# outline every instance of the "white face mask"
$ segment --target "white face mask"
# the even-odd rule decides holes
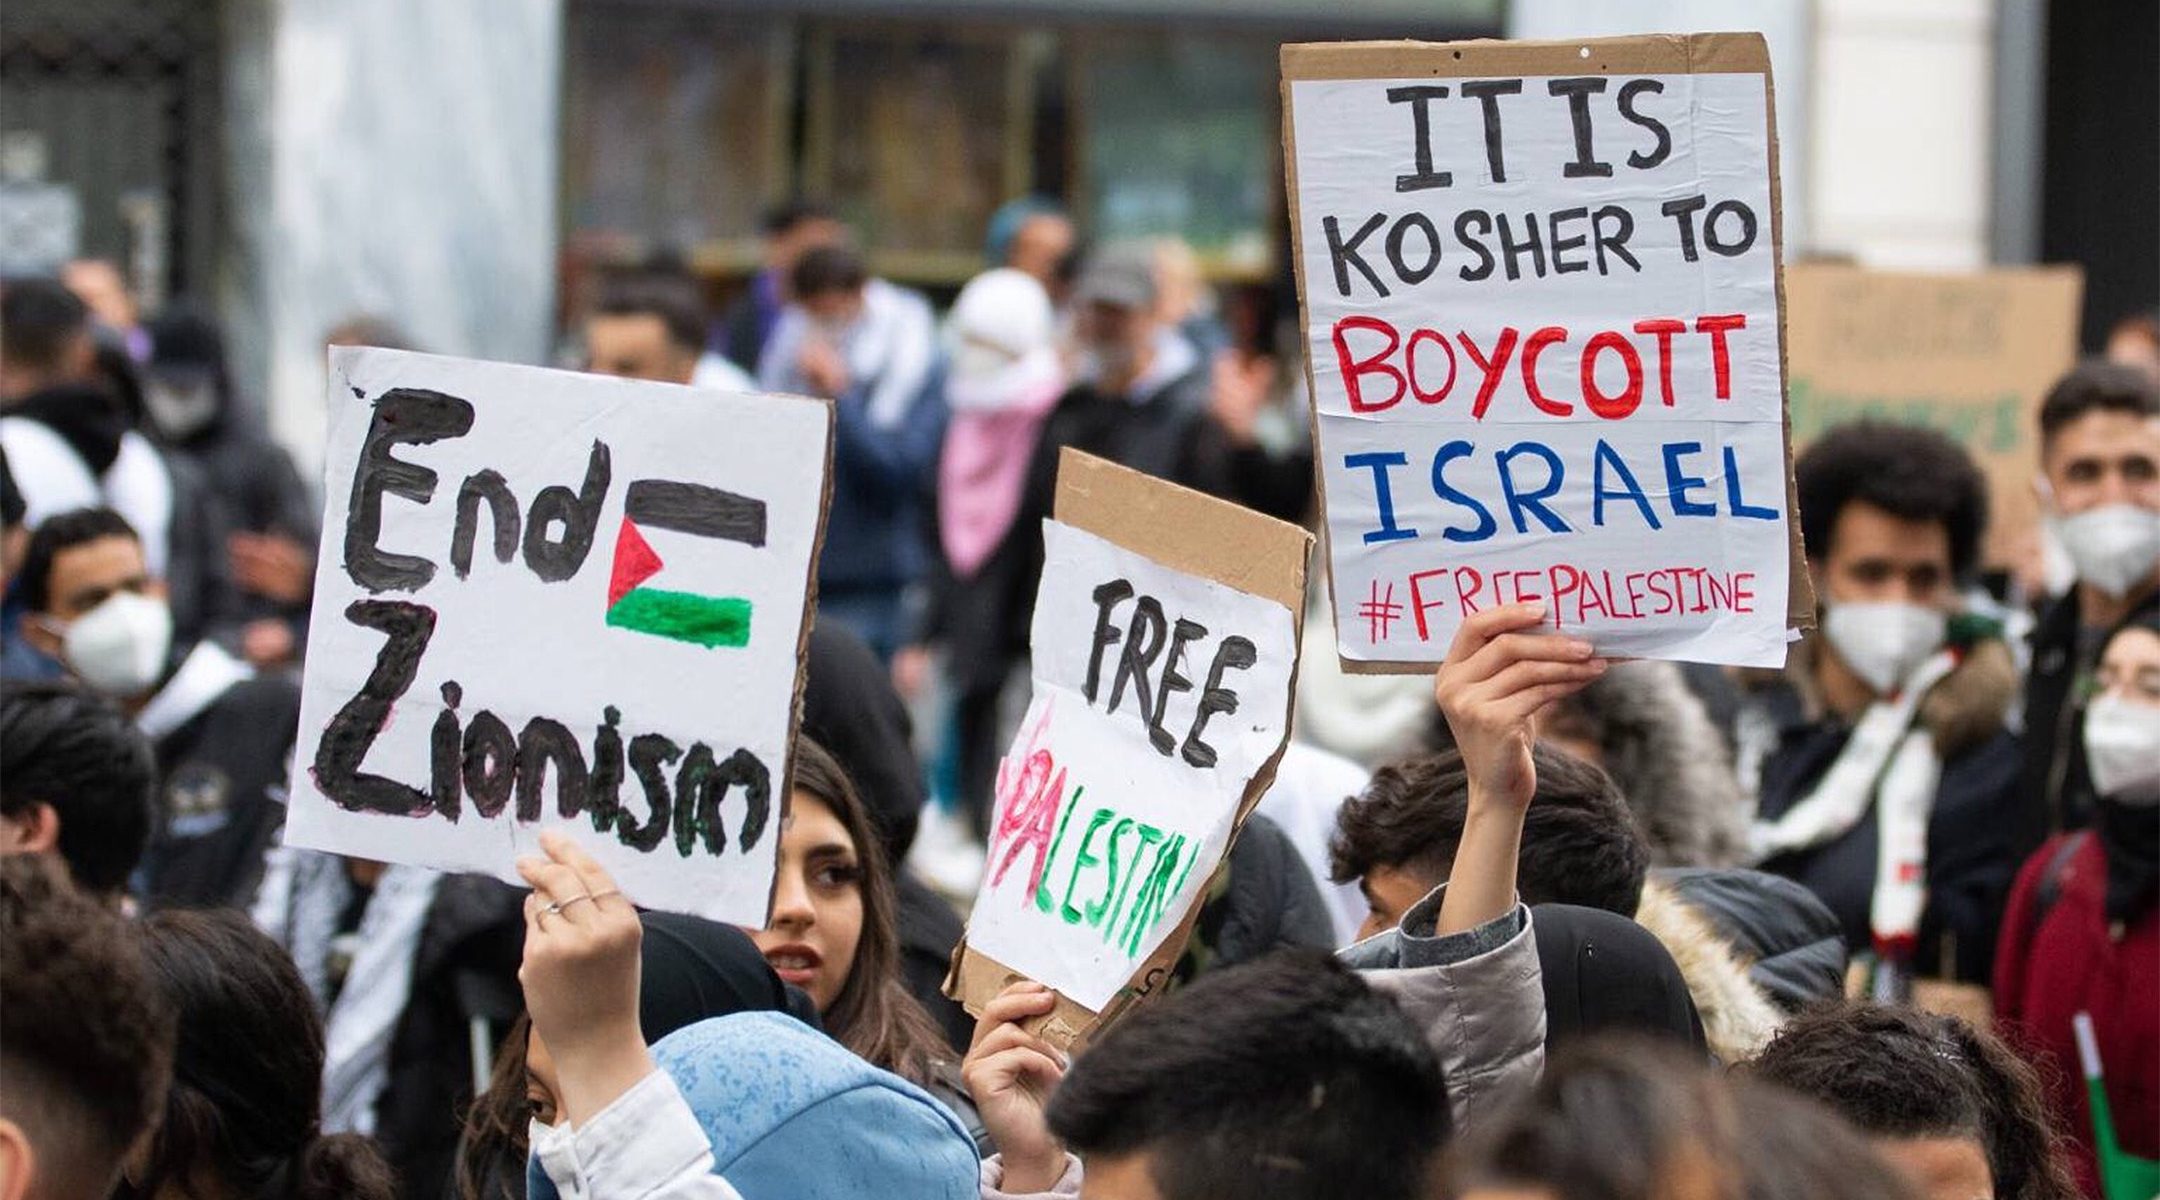
[[[2160,708],[2132,702],[2115,695],[2101,695],[2086,710],[2083,737],[2093,785],[2098,795],[2120,804],[2142,807],[2160,806]]]
[[[146,380],[143,389],[143,404],[150,421],[160,434],[169,439],[178,440],[190,437],[210,425],[221,409],[215,378],[206,373],[188,372],[161,377],[153,376]]]
[[[1829,603],[1823,623],[1823,633],[1842,661],[1878,695],[1888,695],[1943,644],[1948,620],[1941,610],[1898,602]]]
[[[69,624],[62,634],[62,653],[65,663],[86,685],[114,697],[135,697],[145,692],[160,678],[172,643],[172,619],[169,607],[161,600],[130,592],[117,592]]]
[[[2054,520],[2057,535],[2075,568],[2076,577],[2111,597],[2123,597],[2160,563],[2160,512],[2125,503],[2105,505]]]

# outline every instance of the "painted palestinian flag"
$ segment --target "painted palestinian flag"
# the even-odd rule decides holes
[[[713,648],[747,646],[751,635],[752,605],[746,598],[645,586],[666,565],[644,533],[649,529],[742,543],[756,548],[765,546],[767,515],[764,502],[712,487],[685,482],[647,479],[633,482],[628,490],[612,566],[606,623],[613,627]]]

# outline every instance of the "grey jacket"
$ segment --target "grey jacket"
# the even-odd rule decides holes
[[[1395,1000],[1423,1032],[1442,1065],[1456,1130],[1470,1128],[1537,1082],[1544,1061],[1545,1007],[1530,910],[1519,902],[1510,914],[1462,933],[1438,937],[1433,934],[1445,888],[1443,884],[1409,910],[1398,927],[1338,951],[1338,957]],[[1081,1164],[1069,1155],[1065,1172],[1049,1193],[1008,1193],[999,1189],[1003,1165],[996,1156],[983,1161],[981,1200],[1037,1200],[1078,1196],[1083,1175]]]

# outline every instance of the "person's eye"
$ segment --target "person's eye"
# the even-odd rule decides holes
[[[2144,457],[2137,457],[2126,460],[2121,466],[2121,472],[2125,480],[2134,484],[2143,484],[2152,482],[2160,472],[2153,459]]]
[[[853,887],[858,884],[862,876],[861,868],[853,864],[834,863],[819,867],[813,873],[813,881],[818,887],[828,890],[839,890]]]
[[[2065,471],[2065,479],[2072,483],[2085,484],[2096,482],[2101,474],[2099,464],[2089,460],[2078,460],[2068,465]]]

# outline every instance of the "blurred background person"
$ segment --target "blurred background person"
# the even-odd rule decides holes
[[[205,312],[189,307],[167,308],[147,325],[149,355],[143,366],[142,405],[146,427],[169,452],[194,464],[220,499],[232,529],[227,548],[231,576],[239,595],[240,651],[259,668],[295,662],[304,645],[318,532],[317,507],[287,452],[270,439],[235,391],[221,330]]]
[[[993,268],[1011,268],[1032,277],[1054,299],[1063,284],[1063,272],[1077,245],[1077,233],[1069,215],[1054,201],[1041,197],[1027,197],[1007,202],[992,215],[985,237],[985,261]]]
[[[1025,570],[1034,559],[1029,547],[1041,532],[1018,521],[1027,471],[1046,418],[1065,388],[1064,373],[1057,353],[1055,319],[1048,293],[1035,274],[1013,267],[999,267],[976,277],[960,292],[946,324],[946,405],[951,414],[939,460],[937,505],[941,569],[933,595],[933,635],[944,646],[946,681],[954,693],[952,727],[958,792],[978,839],[987,832],[993,775],[1003,747],[999,702],[1012,675],[1026,656],[1029,631],[1022,620],[1037,581]]]
[[[762,389],[835,401],[832,492],[825,539],[819,561],[817,603],[820,616],[848,624],[884,661],[920,640],[920,613],[907,612],[911,589],[926,577],[929,555],[927,511],[946,418],[934,314],[924,296],[871,277],[861,256],[848,247],[828,246],[803,254],[790,277],[792,299],[766,346],[758,377]]]
[[[798,199],[772,209],[764,218],[760,269],[751,277],[744,295],[723,316],[708,338],[708,345],[753,377],[758,373],[765,348],[790,300],[790,278],[802,255],[813,249],[847,244],[850,234],[828,206],[815,201]]]
[[[87,308],[56,280],[26,277],[0,284],[0,445],[25,504],[25,526],[33,530],[54,514],[86,507],[111,506],[139,531],[148,568],[167,584],[176,633],[188,641],[215,634],[236,641],[235,604],[227,571],[224,506],[213,485],[187,459],[162,450],[134,427],[141,414],[141,388],[134,364],[119,350],[100,351],[91,334]],[[10,606],[10,624],[20,612],[18,601]]]
[[[729,361],[704,349],[705,319],[695,282],[686,277],[658,271],[639,271],[611,278],[603,285],[597,302],[583,322],[584,370],[624,378],[743,391],[756,390],[753,381]]]
[[[69,261],[61,272],[61,282],[85,304],[102,334],[109,337],[135,362],[147,361],[152,351],[152,338],[141,322],[141,310],[137,299],[118,266],[108,259],[88,258]]]

